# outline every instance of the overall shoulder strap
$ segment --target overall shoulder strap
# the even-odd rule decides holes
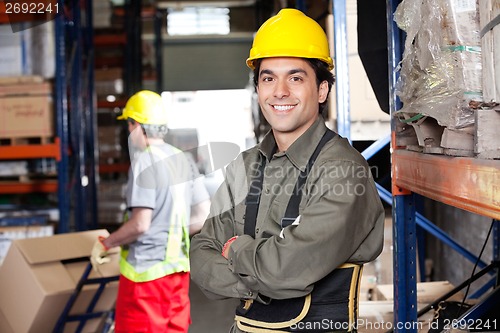
[[[257,174],[254,174],[250,185],[250,188],[245,201],[246,208],[245,212],[245,216],[244,233],[253,237],[255,237],[255,229],[258,210],[259,209],[260,197],[263,185],[264,171],[266,163],[266,157],[261,154],[259,156],[261,160],[258,168]]]
[[[293,223],[299,214],[299,205],[301,200],[302,194],[302,190],[313,165],[319,154],[322,149],[328,141],[335,137],[336,133],[328,129],[327,129],[310,158],[307,165],[306,169],[300,173],[294,188],[292,195],[289,200],[284,216],[281,221],[281,227],[283,228]]]

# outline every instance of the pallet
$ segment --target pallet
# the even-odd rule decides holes
[[[37,84],[44,83],[45,79],[41,76],[32,75],[34,76],[16,76],[0,77],[0,86],[11,85],[18,85],[33,84]]]
[[[410,143],[405,146],[409,150],[425,153],[434,154],[443,154],[443,149],[440,145],[441,139],[444,129],[444,127],[439,125],[435,119],[431,117],[424,116],[414,121],[406,123],[406,130],[411,127],[416,138],[416,142]]]
[[[439,125],[435,119],[430,117],[423,117],[417,121],[403,124],[399,122],[396,127],[396,145],[418,153],[437,154],[459,157],[470,157],[482,159],[500,159],[500,137],[497,132],[500,127],[500,105],[489,103],[483,103],[479,106],[474,108],[475,120],[474,124],[463,128],[449,128]]]
[[[30,137],[16,137],[4,138],[0,138],[0,146],[9,146],[30,145],[37,145],[48,144],[53,143],[54,139],[52,136],[47,137],[43,136],[34,136]]]
[[[0,185],[3,183],[10,183],[14,182],[19,183],[26,183],[24,184],[30,183],[49,180],[56,180],[57,178],[57,174],[55,173],[48,173],[42,174],[38,173],[36,174],[26,174],[22,175],[0,176]]]

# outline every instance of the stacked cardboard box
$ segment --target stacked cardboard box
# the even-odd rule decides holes
[[[52,88],[50,83],[44,81],[39,77],[12,77],[8,78],[0,78],[0,138],[7,138],[52,137],[54,134],[54,118],[52,92]]]

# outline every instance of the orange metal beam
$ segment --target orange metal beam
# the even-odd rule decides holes
[[[44,181],[21,182],[10,181],[0,182],[0,193],[5,194],[11,194],[34,193],[50,193],[57,192],[58,184],[56,180],[42,180]]]
[[[121,108],[125,107],[126,103],[126,100],[117,100],[113,102],[109,102],[104,100],[98,100],[97,103],[98,108],[114,108],[116,107]]]
[[[60,159],[60,142],[59,138],[56,138],[54,143],[47,144],[33,145],[18,145],[0,146],[0,156],[2,156],[2,159],[11,159],[44,158],[50,157],[55,158],[58,162]]]
[[[119,67],[123,66],[124,62],[124,58],[120,56],[104,57],[96,57],[95,60],[95,66],[96,68],[105,67]]]
[[[124,173],[128,172],[129,167],[130,167],[128,163],[120,163],[118,164],[100,164],[99,167],[99,173]]]
[[[489,160],[460,157],[451,157],[440,155],[423,154],[400,149],[395,149],[392,155],[393,173],[393,183],[397,186],[425,196],[437,201],[485,216],[500,219],[500,160]]]
[[[127,38],[125,34],[106,34],[104,35],[95,35],[94,38],[94,44],[96,45],[109,46],[122,45],[126,44],[127,40]]]

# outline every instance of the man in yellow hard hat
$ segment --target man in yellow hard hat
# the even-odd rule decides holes
[[[210,215],[199,234],[193,237],[191,249],[192,278],[209,298],[236,298],[241,300],[231,332],[355,332],[359,284],[363,264],[375,259],[382,251],[384,210],[366,160],[346,140],[327,128],[321,114],[334,81],[331,71],[333,65],[325,32],[315,21],[296,9],[284,9],[264,23],[256,33],[247,64],[254,72],[254,81],[261,110],[272,128],[258,145],[244,152],[227,167],[226,178],[213,199]]]
[[[96,241],[92,253],[91,260],[96,270],[109,259],[105,257],[109,248],[121,246],[120,275],[115,317],[115,332],[187,333],[190,322],[189,281],[189,235],[198,232],[208,213],[209,203],[208,193],[196,168],[182,152],[170,145],[165,143],[163,139],[167,131],[167,114],[162,102],[161,96],[151,91],[143,90],[133,95],[127,102],[122,115],[117,118],[128,122],[131,165],[127,186],[127,217],[125,223],[107,238],[101,238]]]

